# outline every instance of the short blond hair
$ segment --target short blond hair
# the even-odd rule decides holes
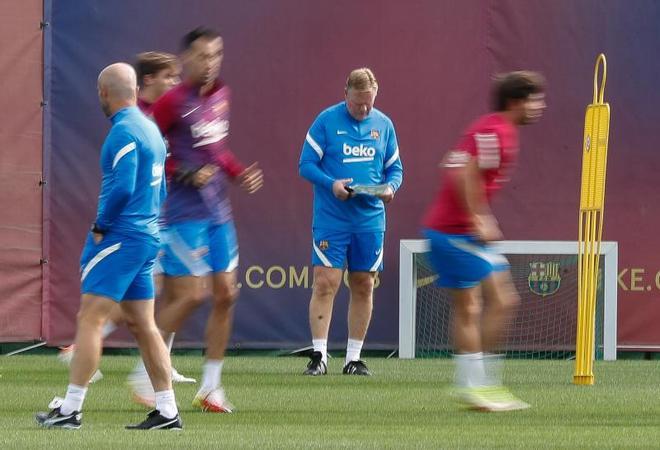
[[[156,75],[161,71],[167,69],[173,69],[177,67],[177,59],[175,55],[162,52],[149,51],[147,52],[140,53],[136,56],[136,60],[133,66],[136,72],[138,84],[140,87],[144,87],[144,77],[148,75]]]
[[[378,89],[378,84],[376,78],[371,69],[365,67],[353,70],[349,75],[346,82],[346,90],[353,89],[360,92],[374,90]]]

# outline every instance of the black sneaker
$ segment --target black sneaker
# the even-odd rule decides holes
[[[158,410],[152,410],[144,421],[135,425],[129,425],[124,428],[128,429],[149,430],[159,429],[178,430],[182,430],[183,426],[179,415],[178,414],[173,418],[169,419],[162,416]]]
[[[372,375],[366,365],[364,361],[360,360],[352,361],[345,365],[343,369],[343,374],[353,375],[357,375],[370,376]]]
[[[322,360],[323,354],[320,352],[316,351],[310,356],[310,360],[308,364],[306,369],[303,374],[308,375],[314,376],[323,375],[327,374],[327,367],[326,363]]]
[[[70,414],[65,415],[60,413],[60,407],[56,407],[49,412],[40,412],[36,414],[35,418],[38,424],[44,427],[48,428],[79,429],[81,426],[82,413],[75,411]]]

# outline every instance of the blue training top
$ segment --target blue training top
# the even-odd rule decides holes
[[[164,165],[166,154],[166,147],[158,127],[136,107],[127,107],[116,112],[111,118],[112,126],[106,138],[101,151],[102,184],[98,204],[96,223],[103,230],[138,238],[159,238],[158,218],[162,204],[166,196],[166,188],[164,176]]]
[[[338,179],[353,178],[352,184],[366,185],[389,184],[395,192],[400,187],[403,177],[403,169],[399,154],[399,150],[393,123],[385,114],[374,108],[364,120],[358,122],[350,114],[344,101],[321,112],[308,131],[302,150],[299,165],[299,174],[314,185],[314,199],[313,228],[337,231],[364,232],[385,231],[385,210],[383,201],[376,197],[367,195],[358,195],[345,201],[337,200],[332,191],[333,182]]]

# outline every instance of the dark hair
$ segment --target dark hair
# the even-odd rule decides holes
[[[143,88],[144,77],[147,75],[154,75],[165,69],[176,67],[177,61],[176,57],[173,54],[149,51],[151,52],[147,52],[139,53],[133,66],[136,72],[138,85]]]
[[[195,41],[201,38],[212,40],[220,37],[220,33],[215,30],[203,27],[198,27],[186,34],[182,39],[181,43],[181,47],[183,51],[188,50]]]
[[[542,75],[536,72],[528,71],[515,71],[495,76],[493,87],[493,109],[496,111],[505,111],[508,107],[508,101],[526,99],[529,95],[543,92],[545,88],[545,81]]]

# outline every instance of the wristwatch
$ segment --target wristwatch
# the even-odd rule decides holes
[[[93,223],[90,229],[92,233],[94,233],[104,235],[106,232],[106,230],[101,229],[98,225],[97,223]]]

